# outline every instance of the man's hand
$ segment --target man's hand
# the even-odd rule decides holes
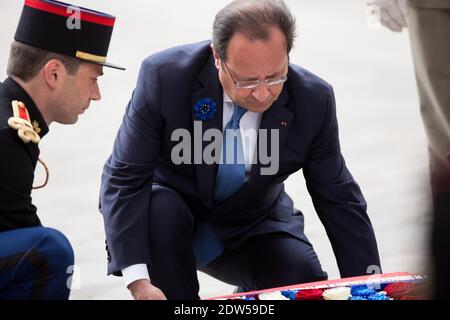
[[[395,32],[401,32],[403,28],[407,28],[407,23],[406,19],[407,13],[407,9],[406,0],[367,0],[367,5],[372,9],[372,13],[375,13],[376,17],[380,23],[391,30]]]
[[[133,282],[128,285],[128,289],[129,289],[132,295],[135,300],[167,300],[164,294],[160,289],[156,287],[151,284],[150,280],[145,279],[141,279]]]

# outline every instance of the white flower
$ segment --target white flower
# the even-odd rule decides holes
[[[336,288],[328,289],[323,292],[323,296],[325,300],[349,300],[347,299],[351,297],[351,289],[348,287],[338,287]]]
[[[259,294],[259,300],[288,300],[290,299],[282,295],[280,291],[274,291],[276,292],[263,293]]]

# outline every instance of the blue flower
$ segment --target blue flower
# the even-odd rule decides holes
[[[193,106],[196,118],[201,120],[204,121],[212,119],[216,113],[217,109],[217,105],[216,105],[215,101],[209,98],[203,98],[199,100],[198,100],[194,106]]]
[[[296,296],[297,291],[295,290],[283,290],[285,291],[281,291],[281,294],[287,298],[291,300],[296,300],[295,296]]]
[[[351,300],[369,300],[365,297],[361,296],[352,296],[348,299]]]
[[[367,300],[389,300],[391,299],[384,294],[380,293],[374,293],[376,294],[369,295],[367,298]]]
[[[360,286],[356,286],[352,287],[351,292],[352,296],[359,296],[366,297],[376,293],[375,289],[369,287],[365,285],[358,285]]]

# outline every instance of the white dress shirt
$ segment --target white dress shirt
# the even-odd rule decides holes
[[[242,138],[244,159],[245,165],[246,179],[247,181],[251,170],[254,154],[257,141],[257,131],[260,127],[263,113],[257,113],[248,110],[242,117],[240,121],[240,129]],[[123,278],[126,286],[137,280],[144,279],[150,279],[146,264],[135,264],[122,269]],[[231,99],[223,92],[223,130],[229,122],[230,121],[235,109],[235,105]]]

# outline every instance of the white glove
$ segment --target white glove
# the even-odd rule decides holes
[[[407,28],[407,23],[406,19],[407,13],[407,7],[406,0],[367,0],[367,5],[373,9],[371,11],[375,13],[376,17],[380,23],[391,30],[395,32],[401,32],[403,28]]]

